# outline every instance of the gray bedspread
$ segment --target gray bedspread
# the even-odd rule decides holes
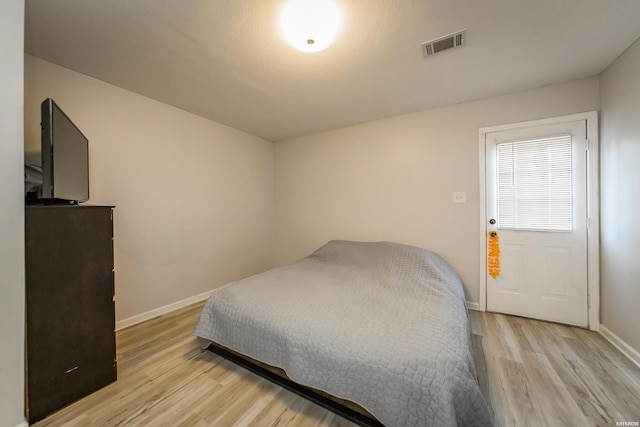
[[[219,288],[209,298],[195,327],[194,334],[266,363],[282,368],[292,380],[354,402],[366,409],[387,426],[490,426],[491,421],[477,382],[469,342],[469,326],[462,285],[458,275],[440,256],[424,249],[386,242],[365,243],[342,241],[332,241],[302,260]]]

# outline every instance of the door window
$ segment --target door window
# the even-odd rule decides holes
[[[554,136],[556,137],[497,143],[497,225],[499,229],[549,231],[572,231],[572,140],[571,135]]]

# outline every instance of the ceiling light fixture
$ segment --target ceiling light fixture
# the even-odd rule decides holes
[[[304,52],[318,52],[329,46],[338,30],[341,20],[341,11],[335,0],[287,0],[280,12],[280,27],[285,37],[293,47]]]

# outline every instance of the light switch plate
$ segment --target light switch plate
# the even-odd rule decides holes
[[[453,194],[452,199],[453,203],[466,203],[466,192],[453,192]]]

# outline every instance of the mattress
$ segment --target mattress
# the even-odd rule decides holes
[[[214,342],[264,363],[283,369],[289,378],[301,384],[356,403],[372,414],[385,426],[492,426],[486,405],[478,386],[469,341],[470,331],[461,280],[448,263],[434,252],[415,247],[387,242],[364,242],[332,241],[301,260],[222,287],[214,291],[206,303],[194,329],[195,336]]]

